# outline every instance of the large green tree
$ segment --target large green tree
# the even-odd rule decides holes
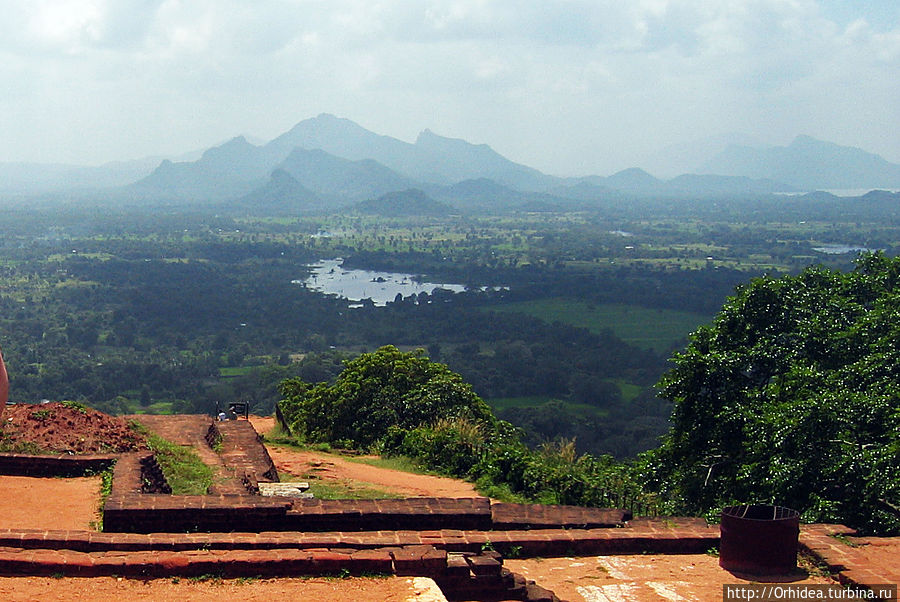
[[[279,402],[279,407],[293,434],[309,441],[341,442],[359,448],[366,448],[383,438],[391,426],[410,429],[445,418],[457,417],[490,422],[495,420],[489,408],[460,377],[445,365],[431,361],[422,350],[403,352],[392,346],[385,346],[372,353],[365,353],[347,362],[344,369],[333,384],[321,383],[310,385],[298,377],[281,382],[280,389],[283,400]]]
[[[812,267],[795,276],[757,278],[730,297],[712,324],[695,331],[686,349],[673,357],[675,366],[661,380],[662,396],[674,402],[673,424],[661,447],[648,455],[651,482],[671,499],[680,501],[682,511],[709,512],[733,502],[763,502],[789,506],[801,511],[807,520],[840,522],[874,532],[898,532],[900,524],[894,508],[900,500],[900,260],[877,253],[861,256],[854,271],[847,273]]]

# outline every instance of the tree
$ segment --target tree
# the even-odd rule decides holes
[[[280,391],[283,398],[279,406],[293,433],[311,441],[338,442],[365,449],[383,438],[391,426],[407,429],[434,422],[441,418],[457,417],[489,422],[495,420],[488,407],[459,376],[444,365],[430,361],[421,349],[414,352],[402,352],[393,346],[385,346],[372,353],[365,353],[345,363],[345,367],[332,386],[323,382],[312,386],[298,377],[281,382]]]
[[[900,259],[877,253],[861,257],[854,272],[845,273],[813,267],[796,276],[758,278],[729,298],[713,323],[694,332],[686,349],[674,356],[675,367],[660,380],[661,396],[674,402],[673,424],[661,447],[647,454],[650,482],[673,499],[681,500],[682,510],[705,513],[735,502],[775,503],[799,509],[807,520],[842,523],[874,532],[887,533],[900,531],[900,522],[888,509],[900,499]]]

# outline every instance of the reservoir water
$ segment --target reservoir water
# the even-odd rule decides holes
[[[833,255],[852,253],[868,252],[872,250],[866,247],[840,244],[825,244],[818,247],[814,247],[813,250],[824,254]]]
[[[430,294],[438,288],[460,293],[466,289],[466,285],[424,282],[416,279],[416,275],[400,273],[350,269],[342,268],[342,258],[323,260],[308,266],[312,272],[306,279],[291,281],[296,284],[301,284],[312,290],[327,294],[332,294],[352,302],[357,302],[369,298],[378,306],[383,306],[394,299],[398,293],[405,297],[425,292]]]

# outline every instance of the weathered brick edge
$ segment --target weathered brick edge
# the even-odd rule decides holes
[[[118,455],[93,455],[75,456],[63,455],[59,456],[0,453],[0,474],[24,476],[47,477],[51,476],[70,477],[82,476],[87,473],[98,473],[108,469],[115,461]]]
[[[486,551],[478,554],[448,554],[445,570],[433,578],[443,593],[451,600],[521,600],[531,602],[560,602],[559,598],[551,591],[538,585],[534,582],[510,571],[502,566],[503,557],[495,551]]]
[[[276,467],[263,443],[262,437],[258,434],[249,421],[244,420],[212,422],[207,437],[207,442],[214,450],[218,441],[220,447],[219,454],[225,464],[247,479],[258,482],[278,482],[279,478]]]
[[[337,500],[269,498],[252,495],[225,494],[201,496],[164,496],[141,493],[141,478],[133,475],[148,473],[137,471],[134,458],[118,464],[112,494],[105,504],[104,529],[115,532],[244,531],[368,531],[390,529],[522,530],[548,528],[580,529],[622,526],[628,515],[622,510],[492,503],[488,498],[420,498],[365,500]],[[150,491],[144,482],[143,492]]]
[[[894,584],[900,583],[900,563],[890,566],[875,566],[866,558],[863,547],[854,547],[852,537],[856,535],[856,531],[842,525],[820,524],[801,525],[799,541],[800,549],[815,558],[837,577],[841,584],[866,587],[870,588],[875,585]]]
[[[357,550],[346,548],[338,549],[320,548],[265,550],[236,549],[224,552],[199,549],[184,551],[81,552],[69,550],[10,548],[0,547],[0,571],[7,575],[25,574],[32,575],[98,576],[111,575],[130,577],[153,577],[219,575],[228,577],[267,576],[318,575],[349,573],[357,575],[372,573],[424,576],[432,577],[441,573],[446,566],[447,552],[428,546],[407,546]]]
[[[401,530],[330,532],[191,533],[120,533],[61,530],[0,529],[0,548],[67,550],[90,553],[185,551],[279,550],[292,549],[374,549],[386,547],[428,546],[454,553],[478,553],[488,548],[506,556],[531,557],[657,553],[680,554],[704,553],[719,543],[719,531],[716,525],[708,525],[701,519],[680,518],[655,521],[643,521],[637,525],[614,529],[545,529],[521,531]]]
[[[502,553],[523,557],[538,556],[661,553],[701,553],[718,544],[719,529],[695,518],[676,519],[635,521],[624,528],[510,530],[506,531],[420,530],[316,533],[300,532],[228,533],[157,533],[149,534],[76,531],[0,530],[0,571],[6,574],[68,575],[77,576],[116,575],[131,577],[153,577],[215,575],[227,577],[386,573],[432,577],[449,599],[493,599],[555,602],[559,599],[552,592],[502,567]]]
[[[361,575],[380,574],[427,577],[432,578],[451,599],[491,599],[514,599],[532,602],[557,602],[558,598],[551,592],[502,567],[502,558],[495,552],[471,554],[452,554],[429,545],[412,545],[369,549],[327,548],[260,550],[241,549],[224,552],[210,550],[105,552],[81,552],[72,550],[38,549],[0,547],[0,575],[47,575],[77,577],[117,576],[135,578],[187,577],[209,575],[228,577],[282,577],[312,575]]]

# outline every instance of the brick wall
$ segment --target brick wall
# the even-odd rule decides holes
[[[74,477],[99,473],[109,468],[116,460],[116,455],[64,456],[9,454],[0,454],[0,474],[42,477],[56,476],[67,477]]]

